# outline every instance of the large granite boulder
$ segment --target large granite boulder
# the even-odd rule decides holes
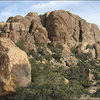
[[[26,53],[18,48],[10,39],[4,38],[0,38],[0,93],[9,92],[13,92],[15,87],[18,85],[21,86],[26,86],[30,84],[31,82],[31,67],[27,57]]]

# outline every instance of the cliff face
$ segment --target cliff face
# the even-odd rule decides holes
[[[48,12],[43,15],[37,16],[39,15],[35,12],[31,12],[29,13],[24,17],[20,16],[10,17],[7,21],[2,32],[1,37],[7,37],[14,41],[15,43],[19,41],[22,37],[24,40],[26,36],[27,39],[30,35],[30,38],[26,44],[31,46],[27,46],[27,49],[34,49],[35,47],[34,43],[36,42],[43,43],[47,44],[49,39],[52,43],[57,43],[59,42],[63,44],[69,55],[71,47],[77,47],[78,49],[78,53],[85,52],[89,52],[92,54],[93,58],[98,57],[96,58],[100,58],[99,48],[100,36],[100,31],[98,27],[94,24],[87,23],[85,20],[76,15],[72,14],[69,12],[62,10],[56,10],[58,11]],[[32,41],[33,45],[30,45],[31,41]],[[93,47],[91,48],[87,48],[88,46]]]
[[[64,10],[60,10],[58,11],[54,11],[48,14],[50,15],[46,16],[45,16],[44,20],[45,22],[44,26],[45,26],[48,32],[48,37],[51,41],[55,42],[59,42],[65,45],[71,49],[73,47],[78,47],[79,51],[82,52],[91,52],[93,57],[97,57],[100,58],[100,52],[99,54],[97,45],[99,45],[100,40],[99,36],[100,38],[100,31],[98,27],[94,24],[87,23],[87,22],[78,16],[74,15],[69,12],[63,11]],[[88,45],[94,47],[91,49],[86,49],[86,48]]]

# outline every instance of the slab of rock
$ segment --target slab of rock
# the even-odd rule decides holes
[[[31,82],[31,67],[27,57],[26,53],[18,48],[10,39],[4,38],[0,38],[0,93],[9,92],[13,91],[11,92],[13,92],[15,87],[16,87],[16,85],[22,86],[26,86],[30,84]]]

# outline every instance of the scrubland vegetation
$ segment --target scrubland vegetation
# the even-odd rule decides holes
[[[59,44],[54,47],[54,45],[50,44],[49,43],[48,47],[52,52],[52,54],[51,55],[47,53],[46,48],[44,44],[37,44],[37,49],[38,53],[37,54],[33,51],[29,51],[28,54],[28,56],[33,56],[29,59],[31,66],[31,77],[32,83],[27,87],[17,87],[16,89],[16,93],[10,96],[10,95],[5,96],[4,99],[5,100],[71,100],[73,99],[78,100],[81,96],[82,94],[89,95],[89,93],[88,88],[93,86],[92,82],[89,79],[88,70],[90,69],[92,72],[94,76],[94,80],[98,83],[95,85],[100,86],[100,67],[98,64],[99,60],[98,62],[97,59],[90,59],[91,54],[82,53],[84,54],[77,54],[77,48],[72,48],[72,50],[71,50],[73,54],[78,60],[78,61],[77,65],[72,65],[68,68],[66,69],[65,70],[63,66],[56,66],[51,63],[50,62],[50,61],[52,58],[56,60],[55,61],[59,62],[62,57],[61,54],[63,48],[64,47]],[[16,45],[23,50],[25,50],[24,44],[24,41],[19,41]],[[100,89],[98,89],[95,94],[94,94],[91,96],[100,97]],[[66,83],[64,79],[66,79],[65,78],[69,80],[69,82],[67,85]],[[46,59],[46,63],[42,63],[43,58],[44,59]]]

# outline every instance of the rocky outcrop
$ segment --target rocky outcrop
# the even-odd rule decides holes
[[[21,50],[17,47],[16,46],[10,39],[4,38],[0,38],[0,93],[9,92],[15,91],[14,90],[14,89],[17,85],[22,86],[28,86],[26,85],[30,84],[31,80],[31,67],[28,60],[27,56],[25,52]]]
[[[40,18],[36,12],[32,12],[28,13],[25,17],[23,17],[19,15],[18,15],[14,17],[9,17],[5,25],[2,33],[5,33],[8,35],[5,37],[8,37],[16,43],[17,42],[27,34],[29,33],[33,36],[35,40],[41,43],[41,42],[46,43],[47,43],[48,32],[46,31],[45,27],[42,26]],[[3,34],[1,35],[4,36]]]
[[[0,22],[0,33],[1,33],[5,24],[5,22]]]
[[[43,15],[38,16],[41,18],[41,22],[44,27],[46,27],[47,16],[48,17],[50,13],[51,12],[47,12]]]
[[[88,23],[84,20],[78,16],[70,13],[71,12],[69,12],[62,10],[56,10],[58,11],[54,11],[48,14],[49,15],[44,14],[41,18],[42,21],[44,20],[44,23],[42,22],[45,27],[46,27],[46,28],[48,32],[48,37],[51,41],[55,43],[59,42],[65,45],[66,48],[64,49],[67,49],[68,53],[70,53],[70,49],[74,47],[78,47],[80,50],[78,51],[85,52],[90,52],[92,55],[94,59],[97,55],[97,57],[100,58],[98,53],[100,50],[98,50],[99,46],[98,48],[97,45],[100,41],[100,31],[98,27],[94,24]],[[87,46],[90,46],[94,48],[88,48],[87,50]],[[96,47],[94,46],[95,44],[96,46]]]
[[[31,24],[30,28],[29,33],[34,36],[35,41],[41,43],[47,43],[48,41],[48,33],[46,29],[45,28],[44,26],[43,28],[43,24],[42,26],[41,21],[39,17],[38,16],[34,18],[31,22]]]
[[[0,27],[3,27],[5,24],[5,22],[0,22]]]
[[[31,12],[29,13],[24,17],[19,15],[18,15],[14,17],[9,17],[6,23],[3,28],[2,32],[0,33],[0,37],[4,37],[9,38],[14,42],[16,43],[20,41],[20,39],[22,39],[25,41],[25,45],[24,43],[27,52],[29,50],[34,50],[36,53],[36,48],[35,43],[42,43],[47,44],[48,40],[48,33],[45,27],[43,27],[42,23],[41,25],[41,20],[37,13],[35,12]]]
[[[7,37],[14,41],[15,43],[19,41],[21,37],[22,38],[26,38],[24,37],[27,36],[28,40],[31,36],[31,41],[29,40],[27,46],[26,46],[28,50],[32,46],[31,50],[35,47],[34,45],[37,41],[39,43],[43,43],[47,44],[49,39],[52,43],[56,43],[60,42],[63,46],[64,44],[64,50],[63,55],[67,58],[69,57],[71,60],[71,54],[72,56],[70,49],[74,47],[77,47],[78,49],[78,53],[83,53],[81,52],[87,53],[91,53],[93,58],[98,57],[96,58],[100,58],[100,52],[99,54],[100,49],[99,45],[100,39],[100,31],[98,27],[94,24],[88,23],[83,19],[78,16],[71,13],[67,11],[61,10],[54,10],[56,11],[48,12],[43,15],[38,16],[38,15],[36,12],[32,12],[28,13],[25,17],[18,15],[14,17],[9,17],[5,25],[4,24],[4,29],[2,33],[1,35],[0,33],[0,37]],[[31,42],[32,40],[32,38],[34,42]],[[91,47],[92,48],[87,48],[87,47]],[[33,46],[32,45],[32,43],[33,43]],[[66,50],[66,55],[65,53]]]

